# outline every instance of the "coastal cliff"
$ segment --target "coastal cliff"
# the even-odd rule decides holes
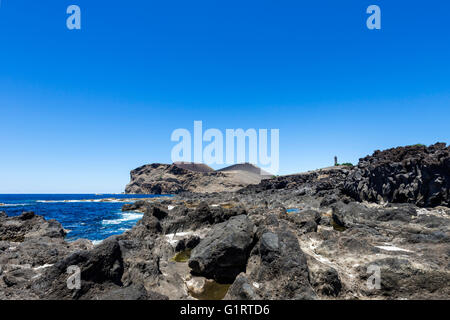
[[[166,299],[227,299],[248,300],[271,299],[450,299],[448,256],[450,251],[449,162],[449,149],[444,143],[430,146],[409,146],[380,151],[361,159],[357,166],[339,166],[298,174],[267,179],[234,192],[211,192],[207,193],[185,192],[170,198],[155,198],[124,205],[122,210],[142,211],[143,217],[133,228],[118,236],[110,237],[95,247],[86,239],[70,243],[64,241],[65,231],[59,223],[26,213],[18,217],[9,217],[0,212],[0,299],[128,299],[143,300]],[[147,170],[159,170],[175,176],[196,176],[195,172],[172,165],[152,165],[137,169],[135,178]],[[67,268],[74,265],[81,269],[81,289],[67,288]],[[371,286],[372,270],[380,270],[378,286]],[[220,177],[221,172],[201,172],[202,176]]]
[[[130,183],[125,187],[125,192],[131,194],[176,194],[187,191],[200,193],[221,192],[231,192],[236,191],[250,184],[257,184],[267,177],[262,170],[257,167],[250,164],[243,164],[237,168],[231,168],[228,170],[215,171],[206,165],[193,163],[175,163],[171,165],[154,163],[154,164],[145,165],[131,171],[130,176],[131,176]]]

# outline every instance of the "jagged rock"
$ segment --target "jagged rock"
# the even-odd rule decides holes
[[[407,203],[413,203],[421,207],[446,206],[450,205],[450,148],[444,143],[438,143],[428,147],[418,145],[418,146],[399,147],[382,151],[375,151],[373,155],[360,159],[358,166],[348,177],[344,187],[345,192],[360,201]]]
[[[17,267],[13,269],[8,271],[2,278],[7,287],[21,287],[21,288],[25,287],[34,276],[36,276],[37,272],[36,272],[31,268],[27,267],[23,266],[25,267]]]
[[[257,245],[258,249],[253,251],[248,264],[246,274],[241,274],[232,285],[225,299],[315,299],[316,295],[309,282],[308,268],[306,258],[299,246],[297,238],[292,232],[281,230],[274,232],[268,232],[263,234]]]
[[[177,242],[175,249],[176,252],[180,252],[185,250],[188,249],[192,249],[196,247],[200,242],[201,241],[200,237],[193,235],[186,239],[182,239]]]
[[[146,211],[143,217],[131,231],[131,233],[135,234],[136,235],[141,235],[138,237],[144,237],[149,234],[151,235],[159,233],[163,232],[162,231],[162,227],[160,222],[153,214],[153,210],[149,210],[147,211]]]
[[[326,207],[331,205],[339,201],[339,197],[335,194],[329,194],[331,195],[326,195],[323,199],[320,204],[320,207]]]
[[[32,238],[20,243],[7,243],[5,251],[0,251],[0,265],[16,264],[17,265],[29,265],[33,267],[38,267],[56,263],[72,252],[80,249],[80,242],[68,244],[61,239],[41,238]]]
[[[304,210],[298,213],[288,214],[282,214],[281,216],[282,218],[291,222],[296,225],[297,228],[303,230],[303,232],[317,232],[317,227],[321,220],[321,215],[317,211],[309,209],[310,210]]]
[[[32,212],[26,212],[17,217],[3,217],[0,221],[0,241],[10,241],[21,242],[31,238],[42,238],[46,237],[51,238],[64,238],[66,234],[60,223],[54,220],[45,220],[42,216],[37,216]]]
[[[354,202],[347,204],[340,202],[333,206],[332,218],[335,223],[341,226],[346,227],[357,224],[367,224],[370,220],[373,224],[375,221],[396,223],[396,221],[409,222],[417,216],[417,211],[412,205],[406,204],[392,204],[382,207],[370,207]]]
[[[258,193],[269,190],[297,190],[296,194],[300,196],[308,195],[312,195],[322,191],[342,188],[344,186],[345,180],[353,168],[343,167],[330,167],[332,168],[327,168],[294,175],[280,176],[275,178],[262,180],[258,185],[250,185],[240,190],[239,193],[246,194]]]
[[[190,212],[188,215],[189,216],[196,222],[200,223],[200,224],[205,222],[211,224],[215,221],[214,217],[210,208],[206,202],[201,202],[196,208],[195,210]]]
[[[119,240],[124,264],[124,273],[122,277],[122,281],[125,286],[128,286],[134,284],[139,284],[150,287],[148,289],[157,282],[158,277],[161,275],[160,264],[161,259],[158,253],[158,241],[155,239],[141,241],[133,236],[130,240],[126,235],[120,236],[126,240]]]
[[[324,296],[331,296],[335,297],[338,296],[342,288],[342,284],[337,270],[325,264],[320,262],[316,259],[312,257],[307,257],[309,273],[310,282],[316,292]]]
[[[262,256],[266,257],[266,258],[271,256],[271,254],[275,254],[279,252],[280,248],[280,245],[278,235],[271,232],[267,232],[262,235],[260,242],[260,249],[259,249]],[[271,260],[270,257],[269,260]]]
[[[25,220],[29,220],[35,217],[35,213],[33,212],[23,212],[19,217],[19,219],[24,221]]]
[[[395,299],[404,298],[411,299],[448,299],[450,292],[450,287],[447,285],[441,285],[450,283],[450,272],[425,268],[419,265],[412,264],[409,260],[395,257],[395,258],[390,257],[376,260],[358,269],[360,273],[360,277],[362,281],[366,282],[373,273],[367,272],[370,266],[378,266],[380,269],[380,288],[375,288],[365,287],[364,292],[369,296],[380,294],[386,298]]]
[[[148,206],[146,214],[149,215],[151,215],[155,217],[159,220],[161,220],[167,217],[168,215],[168,214],[167,210],[164,209],[159,206],[155,205],[153,205],[149,207]]]
[[[188,209],[184,206],[179,206],[171,212],[170,217],[164,221],[164,229],[166,233],[171,233],[189,230],[194,230],[206,227],[226,221],[232,217],[239,215],[244,215],[247,213],[245,208],[240,204],[231,204],[229,208],[223,208],[220,206],[210,206],[205,202],[201,202],[193,209]]]
[[[163,194],[177,194],[185,191],[202,192],[210,193],[211,192],[225,192],[238,190],[250,184],[256,184],[260,182],[263,177],[261,174],[251,172],[247,170],[229,171],[215,171],[198,169],[198,165],[160,164],[156,164],[145,165],[131,171],[131,182],[126,186],[125,193],[132,193]]]
[[[258,298],[255,292],[255,288],[253,286],[245,273],[241,273],[235,280],[232,285],[229,289],[225,298],[228,300],[257,300]]]
[[[83,251],[77,252],[60,261],[54,265],[48,268],[32,286],[32,290],[43,299],[79,299],[86,296],[91,297],[95,295],[98,291],[103,291],[104,287],[110,290],[115,287],[119,288],[122,284],[121,280],[124,269],[120,246],[116,238],[113,237],[106,240],[90,251]],[[67,285],[68,271],[70,266],[75,266],[79,268],[81,272],[81,289],[69,289]]]
[[[253,223],[244,215],[233,217],[226,222],[215,225],[206,236],[194,249],[189,260],[189,266],[194,274],[201,275],[211,278],[223,283],[228,283],[234,280],[237,275],[244,270],[253,240]]]
[[[185,241],[186,245],[186,248],[191,249],[195,248],[200,242],[201,241],[200,237],[193,235],[195,236],[191,236]]]
[[[143,200],[138,200],[133,203],[129,204],[124,204],[122,207],[122,211],[140,211],[145,212],[149,204],[147,201]]]
[[[184,251],[186,248],[186,244],[184,239],[182,239],[178,241],[175,248],[175,251],[178,252]]]

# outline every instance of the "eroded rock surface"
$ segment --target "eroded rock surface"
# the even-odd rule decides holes
[[[131,171],[131,181],[126,187],[125,192],[133,194],[139,193],[154,194],[176,194],[185,191],[205,193],[214,192],[223,192],[236,191],[250,184],[257,184],[265,177],[260,174],[246,170],[230,171],[221,171],[207,170],[197,164],[193,164],[189,165],[185,164],[158,164],[156,163],[142,166]]]
[[[450,148],[444,143],[438,143],[428,147],[421,145],[395,148],[383,151],[375,151],[373,155],[360,159],[358,167],[350,174],[345,184],[345,191],[357,200],[362,201],[408,203],[413,203],[419,206],[432,207],[439,205],[448,206],[450,202]]]
[[[195,274],[204,276],[208,278],[212,278],[219,282],[226,283],[231,283],[239,273],[245,269],[254,238],[254,226],[250,219],[244,215],[231,217],[228,221],[214,225],[208,233],[193,250],[189,262],[189,266]]]
[[[69,243],[64,240],[65,232],[59,223],[26,213],[19,217],[11,218],[0,212],[0,299],[250,299],[450,299],[450,209],[448,205],[448,146],[435,145],[427,148],[419,146],[387,150],[363,159],[357,167],[335,167],[298,175],[273,178],[235,192],[211,192],[206,194],[183,192],[171,198],[157,198],[124,206],[122,210],[137,210],[144,213],[143,218],[130,230],[119,236],[111,237],[95,247],[87,239]],[[77,266],[81,272],[81,287],[73,290],[67,287],[69,266]],[[390,181],[392,194],[382,186]]]

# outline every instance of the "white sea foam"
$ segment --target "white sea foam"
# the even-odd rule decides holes
[[[26,203],[14,204],[8,204],[0,203],[0,207],[11,207],[24,206],[28,206],[31,205]]]
[[[187,236],[192,235],[195,233],[192,231],[186,231],[188,232],[183,232],[168,234],[166,236],[166,241],[172,245],[173,246],[175,246],[178,242],[181,239],[186,237]]]
[[[130,203],[134,201],[135,200],[129,199],[82,199],[80,200],[38,200],[35,202],[42,203],[84,203],[88,202],[91,203]]]
[[[104,225],[115,225],[120,224],[124,222],[136,220],[140,219],[144,216],[143,215],[142,213],[134,212],[126,212],[128,213],[123,213],[120,218],[107,220],[103,220],[102,223]]]
[[[35,202],[40,203],[73,203],[84,202],[86,201],[76,200],[38,200]]]
[[[122,227],[123,228],[113,229],[109,229],[104,231],[103,233],[108,234],[114,234],[119,233],[117,232],[123,233],[129,230],[130,229],[126,228]]]

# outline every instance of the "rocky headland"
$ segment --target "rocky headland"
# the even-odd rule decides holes
[[[45,220],[29,212],[17,217],[8,217],[0,212],[0,299],[304,299],[450,299],[450,210],[449,203],[450,165],[450,148],[441,143],[430,146],[411,146],[379,151],[360,160],[357,166],[339,166],[293,175],[272,178],[234,188],[228,187],[215,191],[199,182],[205,179],[217,179],[219,186],[226,172],[197,172],[174,165],[149,165],[134,170],[126,192],[176,193],[175,197],[144,200],[124,205],[123,211],[141,211],[145,215],[132,229],[119,236],[110,237],[95,247],[87,239],[69,243],[64,240],[65,231],[58,222]],[[81,288],[72,290],[67,287],[67,270],[71,265],[81,269]],[[379,286],[371,286],[373,275],[373,270],[379,270]],[[209,192],[192,192],[207,187]]]
[[[236,191],[248,185],[261,183],[259,182],[272,176],[270,174],[251,164],[240,164],[221,169],[216,171],[209,167],[203,164],[191,163],[176,163],[172,164],[151,164],[142,166],[131,171],[131,178],[130,182],[126,187],[125,192],[131,194],[178,194],[185,191],[200,193],[223,192]]]

